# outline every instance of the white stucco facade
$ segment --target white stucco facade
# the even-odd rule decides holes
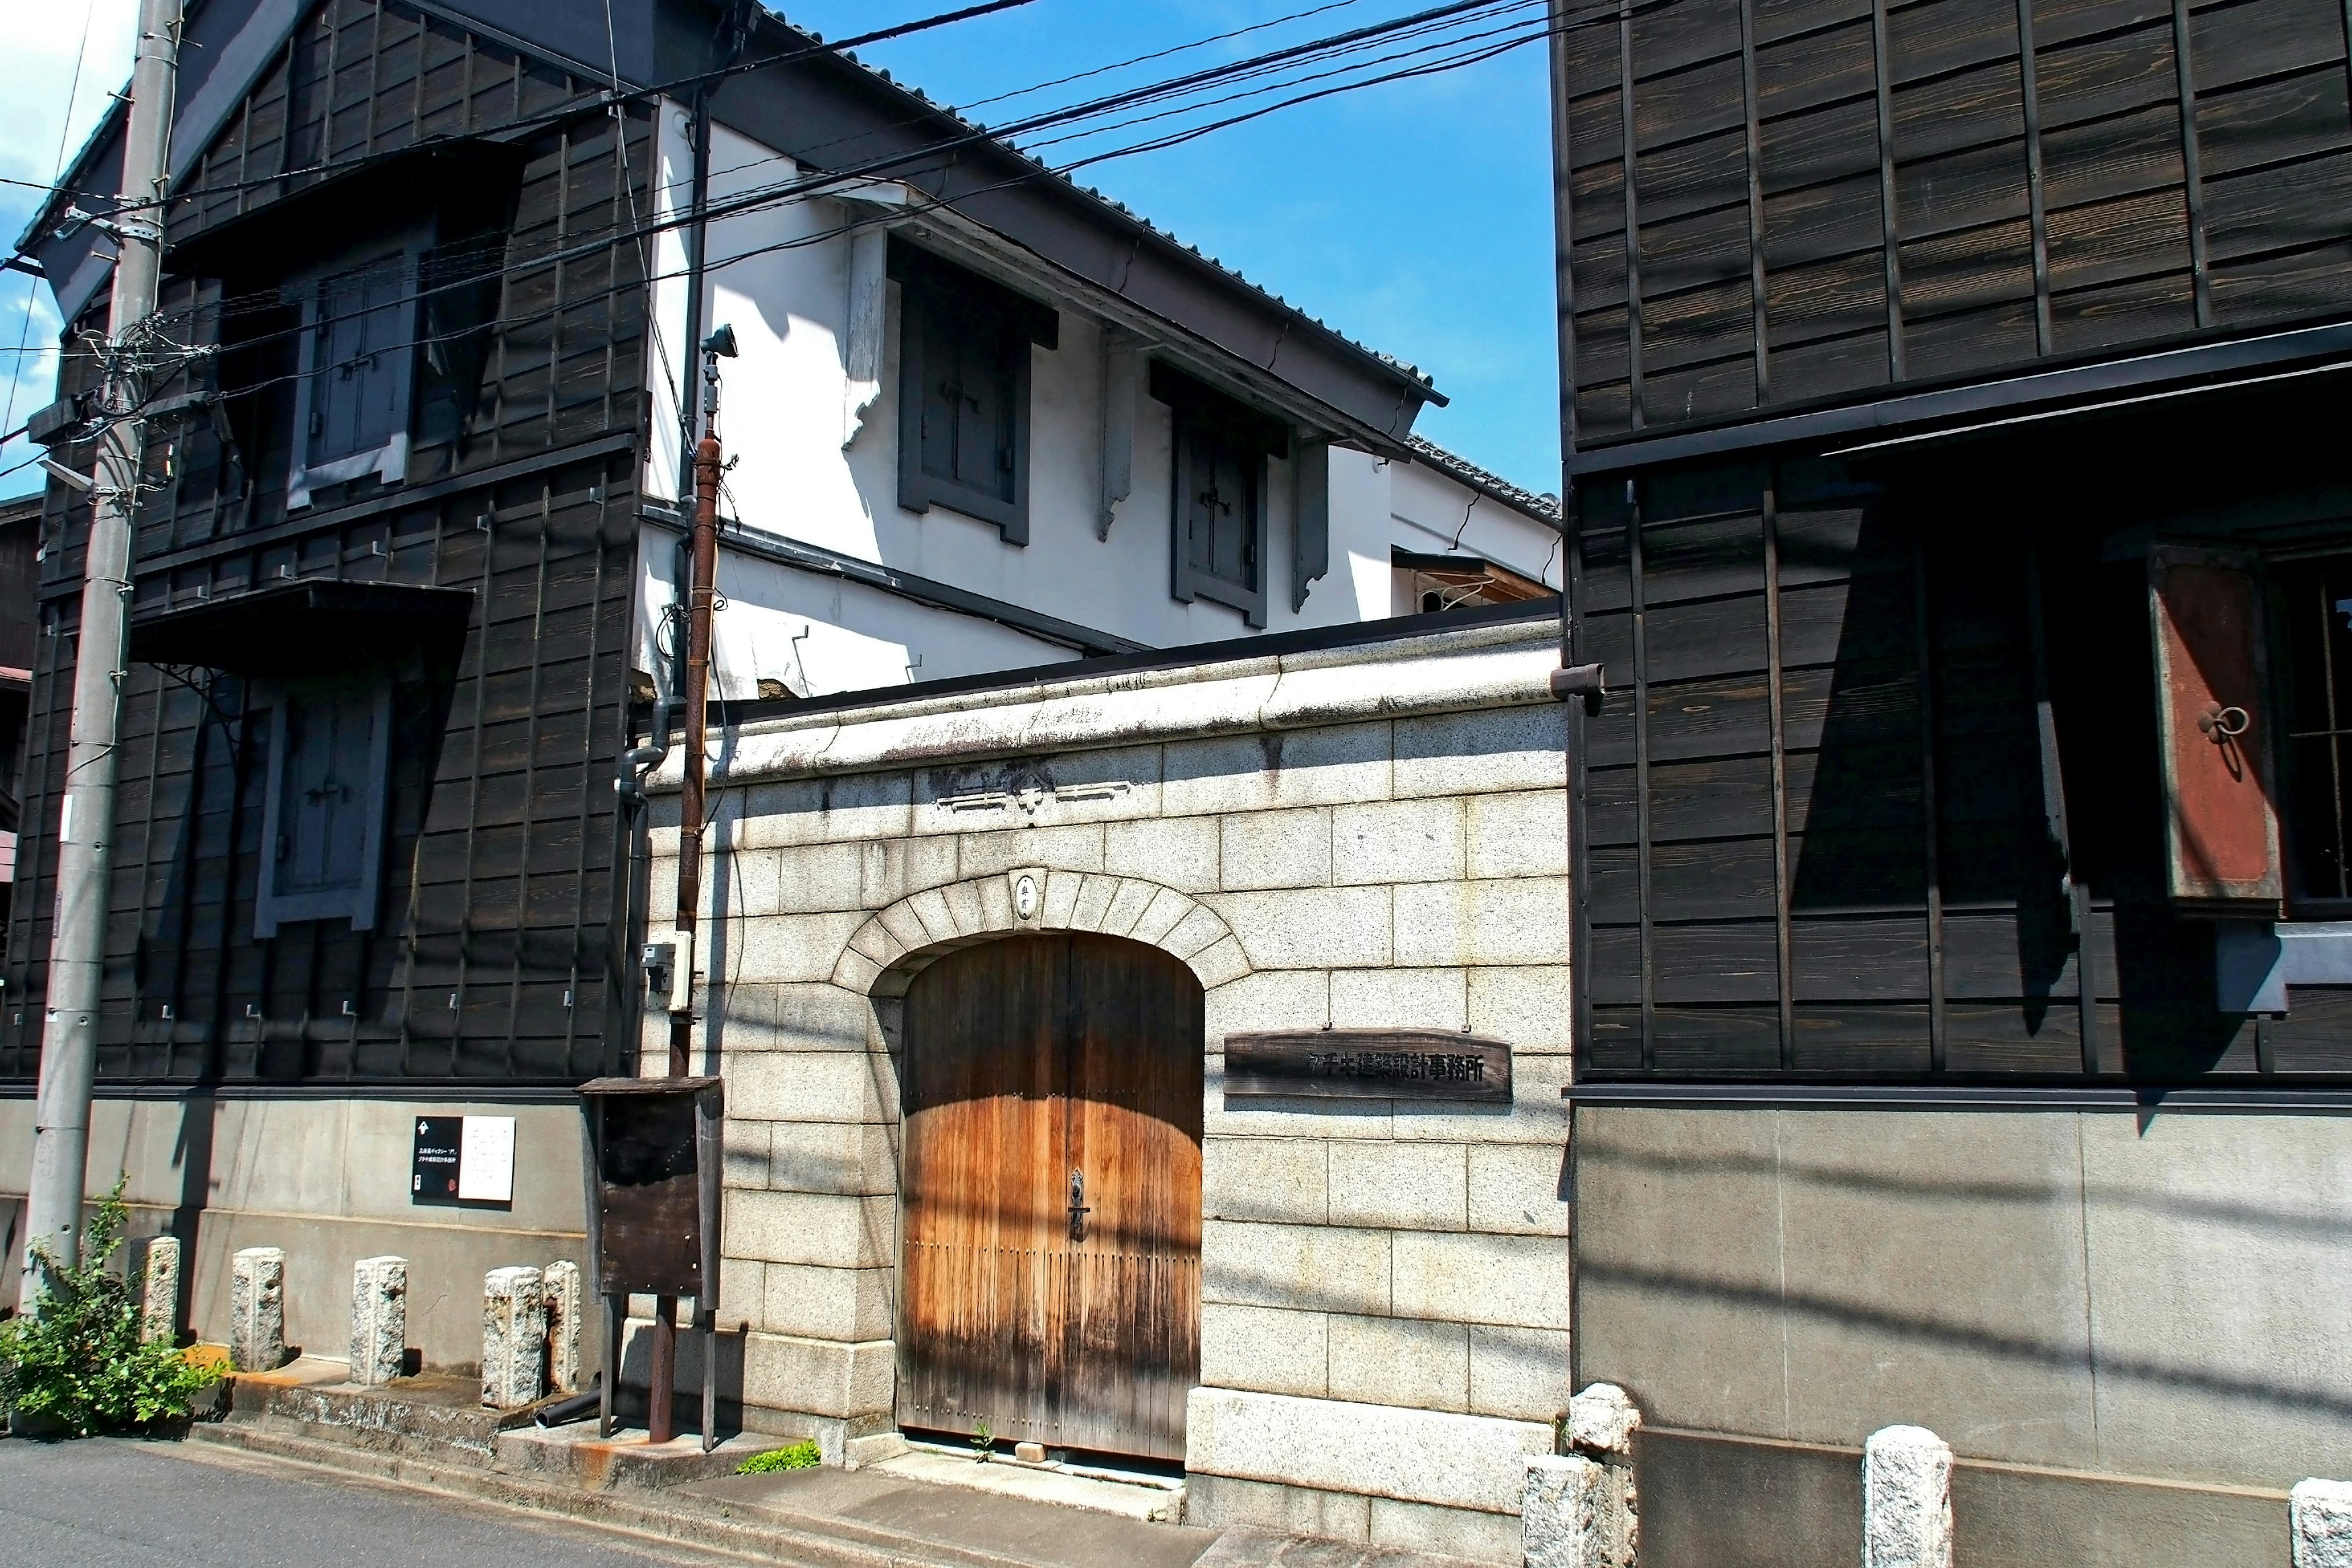
[[[730,462],[720,510],[728,523],[718,582],[726,607],[715,623],[715,696],[731,700],[866,689],[1080,658],[1082,639],[990,618],[989,604],[1071,625],[1118,647],[1166,647],[1251,635],[1241,611],[1171,594],[1171,416],[1138,374],[1113,367],[1113,348],[1139,349],[1133,335],[1055,294],[1044,262],[1029,291],[1059,309],[1058,346],[1031,348],[1029,542],[1008,544],[995,527],[937,504],[920,513],[898,505],[899,286],[882,278],[885,229],[925,222],[890,216],[899,187],[876,187],[876,201],[807,195],[719,216],[709,225],[705,329],[731,325],[740,353],[724,362],[719,428]],[[1465,552],[1556,590],[1561,567],[1550,518],[1424,462],[1297,441],[1265,465],[1265,633],[1340,625],[1404,613],[1392,584],[1391,552]],[[677,386],[695,374],[685,344],[686,255],[680,230],[665,230],[653,246],[657,352],[648,356],[655,412],[645,489],[656,500],[677,497]],[[713,132],[711,196],[720,205],[793,181],[799,166],[722,125]],[[650,646],[674,597],[672,527],[648,522],[641,549],[640,668],[662,668]],[[1295,551],[1303,462],[1328,466],[1328,569],[1298,600]],[[657,216],[685,209],[690,187],[686,114],[673,104],[660,113]],[[951,607],[844,578],[779,543],[947,586],[981,604]],[[1130,447],[1125,495],[1115,496],[1121,418]],[[876,313],[879,333],[861,341],[852,322]]]

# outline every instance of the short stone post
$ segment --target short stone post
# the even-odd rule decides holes
[[[1595,1384],[1571,1399],[1562,1433],[1570,1454],[1532,1457],[1527,1459],[1522,1516],[1524,1561],[1528,1568],[1635,1568],[1638,1550],[1638,1500],[1633,1471],[1633,1436],[1642,1424],[1639,1412],[1624,1391],[1613,1384]]]
[[[1872,1434],[1864,1443],[1863,1568],[1953,1568],[1951,1488],[1953,1458],[1951,1447],[1933,1432],[1916,1426],[1894,1426]]]
[[[2309,1478],[2297,1483],[2289,1493],[2293,1568],[2352,1568],[2352,1482]]]
[[[405,1300],[407,1290],[408,1260],[394,1255],[359,1259],[354,1265],[351,1313],[350,1382],[360,1386],[377,1387],[388,1384],[404,1372],[406,1348]]]
[[[285,1363],[284,1295],[285,1253],[274,1247],[252,1247],[237,1250],[232,1258],[230,1355],[235,1371],[271,1371]]]
[[[173,1343],[177,1338],[177,1306],[181,1260],[180,1243],[176,1237],[162,1236],[148,1241],[142,1262],[141,1336],[146,1342]]]
[[[581,1276],[577,1264],[560,1259],[548,1265],[541,1273],[547,1311],[548,1381],[553,1391],[574,1392],[579,1388],[579,1355],[581,1341]]]
[[[542,1397],[547,1331],[546,1297],[541,1270],[532,1267],[514,1266],[490,1270],[486,1277],[483,1313],[482,1394],[483,1405],[497,1409],[514,1409],[529,1405]]]

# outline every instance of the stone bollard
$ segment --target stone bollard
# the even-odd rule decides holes
[[[2309,1478],[2295,1484],[2289,1496],[2293,1568],[2352,1568],[2352,1483]]]
[[[1953,1568],[1953,1518],[1951,1510],[1952,1449],[1933,1432],[1916,1426],[1894,1426],[1872,1434],[1864,1443],[1863,1568]]]
[[[404,1371],[408,1260],[399,1257],[384,1256],[360,1259],[354,1265],[351,1313],[351,1383],[361,1386],[378,1387],[390,1384]]]
[[[547,1313],[548,1380],[552,1391],[573,1392],[579,1388],[579,1352],[581,1342],[581,1275],[577,1265],[564,1259],[550,1263],[541,1273]]]
[[[236,1252],[232,1258],[230,1355],[234,1370],[250,1372],[273,1370],[286,1363],[284,1320],[284,1251],[275,1247],[249,1247]]]
[[[156,1237],[147,1244],[142,1263],[141,1338],[147,1342],[173,1343],[177,1340],[177,1303],[181,1262],[179,1239],[171,1236]]]
[[[513,1410],[542,1398],[547,1332],[546,1297],[541,1270],[525,1265],[491,1269],[486,1277],[483,1315],[482,1402],[488,1407]]]
[[[1531,1457],[1527,1460],[1522,1515],[1524,1561],[1528,1568],[1634,1568],[1638,1551],[1638,1502],[1632,1465],[1632,1437],[1642,1423],[1639,1412],[1624,1391],[1612,1384],[1596,1384],[1572,1398],[1562,1433],[1571,1454]]]

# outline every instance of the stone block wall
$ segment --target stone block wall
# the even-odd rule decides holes
[[[728,1084],[727,1259],[719,1321],[740,1325],[746,1423],[842,1440],[892,1426],[898,1003],[914,973],[939,952],[1019,930],[1094,930],[1155,943],[1189,963],[1205,989],[1202,1373],[1189,1417],[1193,1515],[1515,1562],[1522,1454],[1547,1450],[1569,1393],[1570,1258],[1563,1181],[1570,1060],[1565,718],[1542,688],[1557,655],[1540,624],[1164,675],[1150,681],[985,694],[945,710],[926,740],[923,711],[836,715],[817,754],[908,763],[836,773],[748,732],[717,777],[707,869],[709,1038]],[[1513,1045],[1515,1102],[1493,1107],[1380,1100],[1223,1100],[1221,1042],[1229,1032],[1332,1025],[1475,1029]],[[656,800],[653,910],[675,899],[675,797]],[[1088,712],[1053,727],[1063,741],[1099,733],[1106,744],[1016,750],[1045,706],[1085,700]],[[1319,685],[1316,706],[1275,727],[1285,683]],[[1024,921],[1013,889],[1031,875],[1041,895]]]

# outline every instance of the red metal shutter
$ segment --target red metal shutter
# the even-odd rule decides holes
[[[2168,895],[2185,911],[2261,919],[2282,912],[2283,883],[2279,826],[2272,792],[2261,590],[2252,556],[2242,552],[2160,545],[2150,551],[2149,577],[2167,826]]]

